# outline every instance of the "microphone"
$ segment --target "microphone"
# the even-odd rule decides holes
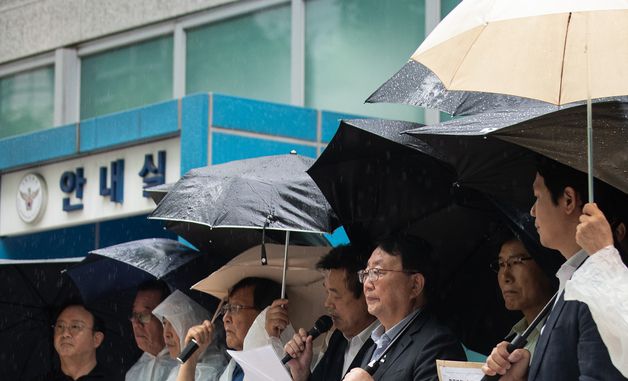
[[[181,352],[176,358],[179,362],[181,364],[185,363],[191,356],[199,347],[197,342],[195,339],[191,339],[191,340],[184,348]]]
[[[332,327],[333,323],[332,318],[326,315],[322,315],[314,324],[314,325],[307,333],[308,336],[312,336],[313,341],[315,339],[323,333],[327,332]],[[291,355],[286,354],[281,361],[283,365],[284,364],[293,359]]]

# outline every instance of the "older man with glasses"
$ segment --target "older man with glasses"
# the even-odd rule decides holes
[[[163,338],[163,325],[152,313],[153,309],[169,296],[171,291],[165,281],[147,281],[139,286],[134,300],[132,313],[130,317],[137,346],[144,352],[138,360],[126,373],[126,381],[165,381],[171,371],[178,363],[170,357]]]
[[[228,297],[227,303],[222,306],[223,320],[227,347],[233,350],[240,351],[244,350],[244,341],[255,319],[264,309],[272,304],[273,298],[281,293],[281,285],[269,279],[249,277],[243,279],[231,288]],[[193,338],[197,343],[199,348],[186,362],[181,365],[177,379],[179,381],[195,381],[195,372],[200,353],[212,343],[214,329],[212,323],[206,320],[200,325],[190,328],[185,339],[187,345]],[[221,375],[218,381],[242,381],[244,377],[243,371],[232,358]]]
[[[366,269],[359,272],[360,280],[363,284],[369,313],[375,316],[381,323],[373,332],[371,336],[375,344],[367,354],[361,368],[354,368],[344,377],[345,381],[368,380],[438,380],[436,365],[436,359],[466,360],[463,348],[451,331],[439,323],[431,313],[427,303],[435,286],[433,275],[435,271],[430,259],[430,246],[425,242],[417,238],[405,237],[393,237],[382,240],[370,256]],[[379,364],[377,370],[371,375],[362,369],[371,364]],[[385,362],[378,361],[385,356]],[[405,326],[409,327],[403,332]]]

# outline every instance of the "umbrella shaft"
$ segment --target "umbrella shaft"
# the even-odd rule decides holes
[[[287,268],[288,254],[288,250],[290,235],[290,231],[288,230],[287,229],[285,238],[284,255],[284,260],[282,277],[281,294],[281,298],[284,299],[286,295],[286,280]]]
[[[594,175],[593,162],[593,140],[592,117],[592,108],[590,95],[587,100],[587,151],[588,187],[589,201],[591,204],[594,200],[593,179]]]

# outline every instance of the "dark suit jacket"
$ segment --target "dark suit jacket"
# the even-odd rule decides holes
[[[562,294],[549,316],[535,349],[528,375],[528,380],[542,381],[613,380],[626,380],[612,364],[607,350],[600,336],[595,323],[586,304],[575,301],[565,301]]]
[[[309,381],[341,381],[345,374],[330,375],[328,369],[333,357],[343,355],[345,354],[338,354],[336,349],[339,344],[339,339],[343,338],[342,334],[339,330],[335,330],[332,335],[325,353],[310,376]],[[369,350],[373,343],[371,339],[369,338],[360,349],[348,368],[348,370],[360,366],[364,357],[366,352]]]
[[[429,310],[423,310],[403,336],[397,341],[387,355],[386,360],[373,375],[375,380],[402,381],[410,380],[417,381],[437,381],[436,359],[442,359],[466,361],[466,356],[460,342],[448,328],[439,323]],[[367,353],[362,364],[363,369],[367,365],[375,348],[374,344]]]

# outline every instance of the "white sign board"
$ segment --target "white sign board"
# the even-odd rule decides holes
[[[144,195],[143,189],[149,182],[159,178],[161,182],[170,183],[177,181],[180,176],[180,147],[179,138],[169,139],[91,155],[79,158],[31,168],[2,175],[0,186],[0,236],[18,235],[149,213],[155,208],[154,202]]]
[[[483,363],[442,360],[436,360],[439,381],[479,381],[485,376],[481,369]]]

